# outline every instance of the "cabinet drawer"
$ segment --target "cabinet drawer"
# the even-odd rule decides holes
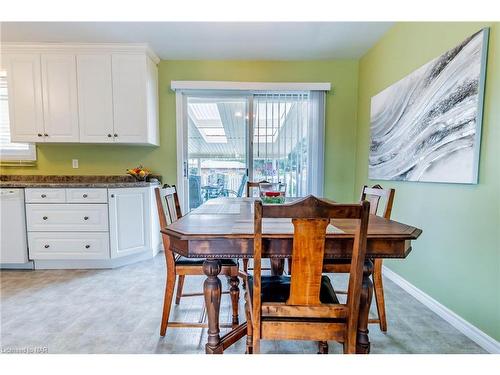
[[[37,260],[92,259],[107,259],[110,257],[109,252],[109,237],[108,233],[63,232],[32,232],[28,234],[29,251],[30,259]]]
[[[66,203],[66,189],[50,188],[29,188],[25,190],[25,201],[28,203]]]
[[[70,189],[66,189],[66,203],[107,203],[107,189],[103,188],[88,188],[80,189],[72,188]]]
[[[40,204],[26,204],[27,228],[28,231],[108,231],[108,206],[105,204],[52,204],[48,205]]]

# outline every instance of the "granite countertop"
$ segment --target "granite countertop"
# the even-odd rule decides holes
[[[146,187],[159,185],[160,181],[138,181],[131,176],[69,176],[47,175],[2,175],[0,178],[0,188],[114,188],[137,187]],[[161,180],[161,176],[154,175],[151,179]]]

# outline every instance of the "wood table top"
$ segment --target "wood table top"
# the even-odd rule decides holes
[[[253,203],[256,198],[229,198],[225,197],[207,201],[166,228],[162,228],[161,232],[180,240],[198,240],[214,238],[238,238],[242,239],[253,238]],[[395,221],[385,219],[375,215],[369,215],[368,238],[390,240],[415,240],[422,231],[415,227]],[[263,238],[293,238],[293,227],[290,220],[276,219],[265,219],[263,223]],[[343,220],[333,219],[327,231],[327,238],[353,238],[355,224],[353,220]]]

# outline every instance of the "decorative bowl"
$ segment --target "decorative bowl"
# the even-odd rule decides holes
[[[145,168],[141,165],[140,166],[132,169],[127,169],[127,173],[135,178],[139,181],[146,181],[146,180],[150,173],[149,169]]]
[[[286,188],[286,184],[280,183],[259,183],[260,198],[264,204],[282,204],[285,202]]]

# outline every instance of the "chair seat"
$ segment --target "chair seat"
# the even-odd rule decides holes
[[[200,258],[188,258],[181,256],[175,261],[176,265],[189,266],[202,266],[204,262],[204,259]],[[221,259],[221,262],[222,266],[237,266],[238,264],[235,260],[231,259]]]
[[[290,289],[291,277],[287,276],[261,276],[261,286],[262,302],[273,302],[284,303],[288,300],[290,293]],[[320,292],[320,299],[321,303],[334,304],[338,304],[339,302],[330,280],[327,276],[322,276]],[[248,289],[251,297],[253,298],[253,276],[248,276]]]

